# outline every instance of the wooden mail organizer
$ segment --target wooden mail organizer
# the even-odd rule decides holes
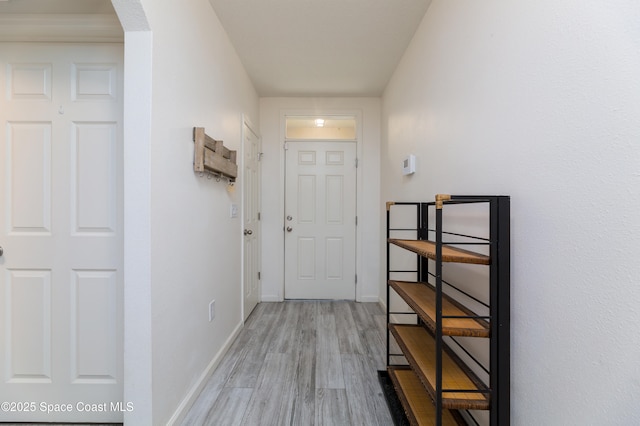
[[[223,141],[214,139],[205,134],[205,129],[201,127],[194,127],[193,132],[193,139],[195,144],[194,171],[199,172],[204,172],[227,178],[231,182],[235,182],[238,172],[238,168],[236,162],[237,152],[229,149],[223,146]]]

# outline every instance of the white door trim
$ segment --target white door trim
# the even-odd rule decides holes
[[[356,153],[358,160],[358,167],[356,171],[356,214],[358,218],[362,217],[361,207],[363,204],[363,177],[362,173],[363,163],[363,144],[362,137],[363,133],[362,120],[362,110],[356,109],[320,109],[316,110],[302,109],[286,109],[280,111],[280,158],[279,199],[280,201],[278,209],[283,230],[285,226],[285,187],[286,183],[285,170],[286,165],[284,143],[286,140],[286,116],[353,116],[356,120]],[[362,226],[356,226],[356,274],[358,278],[362,276],[361,254],[362,246]],[[278,297],[279,301],[284,301],[285,284],[284,279],[285,274],[284,249],[279,255],[280,259],[279,263],[280,275],[283,278],[279,288]],[[357,282],[355,296],[357,301],[361,301],[361,294],[362,282]],[[285,240],[284,232],[280,232],[281,237],[278,246],[284,248]]]

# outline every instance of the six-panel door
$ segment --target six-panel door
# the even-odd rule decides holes
[[[0,413],[0,420],[9,421],[122,422],[123,366],[123,302],[122,103],[123,45],[0,44],[0,244],[5,249],[0,261],[0,400],[15,404]]]
[[[340,299],[355,300],[356,187],[356,142],[340,142],[306,141],[302,142],[289,142],[286,154],[285,229],[285,299]]]

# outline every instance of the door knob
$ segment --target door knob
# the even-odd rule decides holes
[[[245,229],[244,231],[244,235],[252,235],[253,231],[252,233],[252,230],[249,230]]]
[[[292,219],[292,215],[291,217],[290,215],[286,217],[287,221],[291,221]]]
[[[293,228],[289,226],[289,227],[286,228],[287,232],[291,232]]]

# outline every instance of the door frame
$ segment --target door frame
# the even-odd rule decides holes
[[[296,139],[286,139],[286,117],[299,117],[320,116],[324,117],[339,116],[353,116],[356,121],[356,156],[358,163],[356,171],[356,215],[359,219],[363,217],[361,210],[363,203],[363,186],[362,136],[363,132],[362,123],[362,111],[353,109],[319,109],[315,110],[303,109],[280,110],[280,153],[279,204],[279,213],[281,229],[280,235],[281,259],[279,266],[282,279],[278,296],[280,300],[284,302],[285,286],[285,256],[284,252],[285,242],[285,219],[286,163],[286,156],[285,143]],[[360,276],[362,277],[361,255],[362,241],[362,226],[356,226],[355,255],[357,283],[356,281],[355,298],[356,302],[361,301],[362,296]]]

